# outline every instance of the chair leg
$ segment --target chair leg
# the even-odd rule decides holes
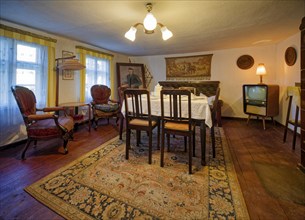
[[[25,153],[27,150],[32,140],[29,138],[28,139],[24,148],[23,152],[22,153],[22,157],[21,155],[22,160],[25,160]]]
[[[163,167],[164,167],[164,152],[165,138],[165,133],[163,128],[162,130],[161,145],[161,151],[160,162],[160,166]]]
[[[137,143],[136,141],[136,146],[139,146],[141,141],[141,131],[138,131],[137,129],[136,133],[136,137]]]
[[[190,135],[189,137],[189,174],[192,174],[192,155],[193,157],[192,148],[192,139]]]
[[[167,147],[169,153],[170,151],[170,134],[167,134]]]
[[[299,108],[297,105],[295,115],[294,129],[293,134],[293,150],[295,150],[296,138],[298,123],[298,116],[299,112]]]
[[[126,132],[126,153],[125,157],[127,161],[129,159],[129,155],[130,143],[130,131],[131,133],[130,129],[127,129]]]
[[[213,158],[215,158],[216,154],[215,145],[215,133],[214,126],[212,126],[211,129],[211,135],[212,149]]]
[[[151,164],[152,162],[152,131],[150,131],[149,134],[149,158],[148,163]]]
[[[158,122],[157,135],[157,142],[158,140],[157,144],[157,148],[159,151],[160,147],[160,122]]]
[[[187,136],[184,136],[184,151],[187,152]]]
[[[64,149],[64,153],[65,155],[68,154],[67,143],[68,145],[68,139],[64,139],[64,146],[63,144]]]
[[[292,101],[292,95],[291,97],[290,95],[289,100],[288,106],[286,120],[285,125],[284,136],[283,141],[285,144],[286,140],[288,128],[288,125],[289,121],[290,113]]]
[[[119,139],[122,140],[123,126],[124,122],[123,124],[124,120],[123,115],[121,115],[120,120],[120,124],[119,135]]]
[[[95,119],[94,122],[95,122],[95,126],[94,129],[97,130],[98,124],[98,119]]]
[[[192,134],[193,140],[193,157],[196,157],[195,152],[196,139],[195,138],[195,128]]]

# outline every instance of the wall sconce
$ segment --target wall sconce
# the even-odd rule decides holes
[[[263,63],[260,63],[260,65],[259,63],[256,71],[256,75],[259,75],[260,77],[260,84],[264,84],[263,83],[262,79],[263,75],[266,75],[266,71],[265,67]]]
[[[157,22],[156,18],[154,16],[151,12],[152,8],[152,4],[151,3],[147,3],[146,6],[148,12],[145,18],[144,19],[143,23],[137,23],[130,28],[129,31],[126,32],[125,35],[126,38],[132,41],[134,41],[136,37],[137,27],[137,26],[141,25],[144,27],[144,31],[146,34],[150,34],[154,33],[155,28],[159,25],[161,30],[162,36],[162,37],[164,41],[172,37],[173,35],[171,31],[167,29],[167,27],[162,24]]]
[[[74,56],[69,57],[59,58],[55,59],[56,63],[56,96],[55,105],[58,106],[59,87],[59,72],[63,70],[71,70],[75,71],[76,70],[80,70],[86,68],[85,66],[80,63],[79,62],[77,59],[73,59],[76,57]],[[59,61],[62,61],[60,64]]]

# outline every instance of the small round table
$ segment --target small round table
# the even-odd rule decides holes
[[[88,121],[89,131],[90,133],[91,131],[91,106],[89,103],[83,102],[68,102],[66,103],[62,103],[58,105],[65,108],[66,108],[70,110],[68,114],[69,115],[74,118],[74,123],[77,124],[87,121]],[[88,117],[86,113],[82,111],[82,114],[79,114],[79,107],[85,107],[83,106],[88,107]]]

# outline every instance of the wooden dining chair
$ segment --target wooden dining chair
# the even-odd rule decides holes
[[[299,127],[301,127],[301,122],[299,119],[300,104],[300,100],[301,92],[300,87],[294,86],[289,86],[287,89],[287,98],[289,99],[287,113],[286,119],[285,126],[283,141],[285,143],[286,141],[288,126],[291,125],[293,126],[293,136],[292,149],[295,150],[296,141],[297,129]],[[292,104],[295,106],[295,115],[294,119],[290,119],[291,117],[290,112],[291,114]]]
[[[147,131],[149,138],[149,154],[148,163],[151,164],[152,162],[152,133],[153,129],[157,127],[157,147],[159,150],[160,134],[160,122],[159,118],[151,116],[151,112],[150,95],[148,90],[144,89],[131,89],[127,88],[124,92],[125,111],[126,131],[126,159],[129,160],[129,154],[131,134],[131,130],[136,130],[136,140],[137,146],[139,146],[140,140],[141,131]]]
[[[161,159],[160,163],[161,167],[164,167],[164,153],[165,137],[165,133],[167,136],[167,140],[168,150],[170,150],[170,135],[179,135],[184,136],[185,146],[185,151],[186,149],[187,138],[188,138],[189,162],[189,174],[192,174],[192,158],[194,149],[192,149],[192,136],[193,138],[193,148],[195,148],[195,124],[191,116],[191,92],[188,90],[173,89],[169,90],[163,89],[165,90],[161,90],[161,122],[162,126],[161,147]],[[185,115],[182,114],[182,102],[186,102],[187,114]]]
[[[120,110],[119,115],[120,113],[119,122],[119,139],[122,140],[123,131],[124,123],[124,116],[122,112],[122,108],[124,99],[124,91],[129,87],[123,86],[119,87],[118,88],[118,94],[120,106]]]
[[[215,99],[214,100],[210,105],[211,115],[212,121],[211,134],[212,150],[213,158],[215,158],[216,154],[216,148],[215,131],[215,127],[217,124],[217,113],[219,101],[220,90],[219,86],[216,91]]]

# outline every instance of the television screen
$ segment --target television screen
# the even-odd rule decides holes
[[[263,104],[266,102],[267,86],[261,85],[248,85],[244,87],[245,91],[244,90],[246,98],[246,99],[249,104],[251,103],[255,104]]]

